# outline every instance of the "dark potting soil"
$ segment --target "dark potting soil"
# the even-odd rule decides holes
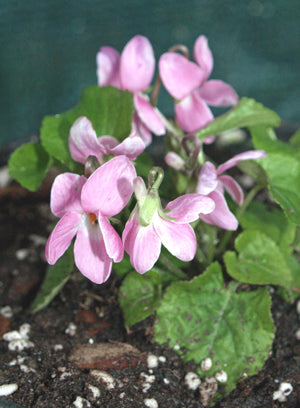
[[[47,266],[44,257],[44,245],[55,220],[49,212],[49,188],[46,184],[38,193],[30,194],[15,184],[0,190],[0,310],[5,306],[11,306],[12,316],[6,313],[0,314],[0,385],[16,384],[17,390],[0,398],[0,407],[47,408],[84,407],[127,408],[157,407],[170,408],[198,408],[203,407],[199,389],[191,390],[184,381],[187,373],[197,371],[193,363],[184,364],[174,350],[157,345],[153,338],[153,316],[129,329],[125,327],[117,296],[120,279],[113,274],[105,284],[99,286],[90,282],[75,271],[71,279],[49,306],[35,314],[30,313],[29,306],[41,283]],[[216,408],[265,408],[274,407],[295,408],[299,406],[300,362],[300,344],[296,337],[299,321],[295,304],[288,304],[274,294],[273,316],[277,330],[272,352],[263,369],[256,375],[243,380],[231,394],[216,403]],[[2,339],[3,334],[14,330],[23,333],[23,342],[18,350],[12,350],[14,344]],[[283,382],[291,383],[294,391],[282,402],[273,399],[273,394]]]

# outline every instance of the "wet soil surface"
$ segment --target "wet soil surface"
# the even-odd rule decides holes
[[[0,407],[47,408],[84,407],[127,408],[157,407],[170,408],[201,408],[205,402],[198,386],[194,391],[184,381],[188,372],[197,372],[194,363],[184,364],[174,350],[155,344],[152,333],[154,316],[130,329],[125,328],[121,311],[117,301],[117,294],[121,279],[113,275],[104,285],[94,285],[77,272],[48,307],[34,314],[30,313],[29,306],[41,283],[47,266],[44,257],[44,245],[55,220],[49,212],[49,185],[42,188],[39,193],[31,194],[15,185],[0,189],[0,386]],[[300,344],[295,335],[300,325],[295,303],[288,304],[274,294],[273,316],[277,329],[272,353],[262,369],[257,375],[243,380],[233,392],[215,404],[216,408],[259,408],[276,407],[295,408],[299,405],[300,363]],[[293,390],[283,401],[273,400],[273,393],[278,390],[282,382],[292,384]],[[6,334],[14,330],[19,332],[19,342],[8,341]],[[2,385],[12,387],[9,392]]]

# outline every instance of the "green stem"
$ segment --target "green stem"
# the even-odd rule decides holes
[[[160,117],[166,129],[175,140],[181,145],[182,138],[183,136],[183,132],[178,130],[160,111]]]
[[[207,261],[207,265],[210,265],[212,262],[214,258],[215,254],[215,238],[214,231],[212,227],[208,225],[207,231],[209,238],[208,252]]]
[[[176,276],[181,279],[186,280],[187,278],[185,273],[178,267],[171,262],[168,258],[168,257],[161,253],[160,258],[159,256],[159,261],[161,264],[161,265],[165,266],[168,271],[172,274]]]
[[[206,259],[203,251],[197,246],[196,253],[195,257],[200,264],[202,265],[206,263],[205,259]]]
[[[238,221],[248,206],[260,190],[262,190],[263,187],[259,184],[257,185],[255,185],[250,191],[246,197],[243,203],[238,209],[236,213],[236,216]]]
[[[236,218],[239,220],[243,213],[259,191],[263,188],[262,186],[258,184],[253,187],[248,194],[245,199],[243,203],[236,213]],[[218,248],[218,254],[223,253],[234,231],[229,231],[229,230],[224,233],[224,234],[221,240],[220,244]]]

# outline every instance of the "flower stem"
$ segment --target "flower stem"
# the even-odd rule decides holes
[[[158,101],[158,97],[161,85],[161,81],[162,82],[159,74],[158,74],[155,81],[152,94],[151,93],[150,104],[151,102],[152,106],[156,106]]]
[[[167,256],[161,253],[159,259],[159,261],[161,264],[163,266],[172,274],[180,279],[186,280],[187,278],[186,274],[178,267],[171,262]]]
[[[214,231],[212,227],[208,226],[207,231],[209,238],[208,252],[207,261],[207,265],[210,265],[212,262],[214,258],[215,254],[215,238]]]

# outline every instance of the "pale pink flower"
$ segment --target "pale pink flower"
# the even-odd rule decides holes
[[[207,105],[225,107],[235,105],[238,101],[238,96],[232,87],[226,83],[220,80],[208,80],[213,68],[213,57],[207,41],[206,37],[202,35],[196,41],[194,47],[194,58],[196,62],[189,61],[185,56],[174,52],[168,52],[163,54],[159,61],[159,70],[162,81],[165,87],[171,95],[177,101],[175,104],[175,119],[179,126],[186,132],[193,133],[204,127],[213,120],[213,114]]]
[[[54,264],[64,253],[71,243],[76,234],[74,246],[74,255],[75,263],[82,274],[95,283],[102,283],[106,281],[111,273],[112,261],[118,262],[122,260],[124,251],[121,239],[110,223],[108,218],[118,214],[127,204],[133,192],[133,181],[136,176],[135,168],[128,158],[124,156],[118,156],[101,166],[87,179],[83,176],[71,173],[65,173],[56,177],[51,190],[51,211],[60,219],[48,239],[45,252],[46,258],[49,264]]]
[[[240,206],[243,202],[244,198],[243,191],[237,182],[230,176],[226,175],[222,175],[225,171],[234,166],[239,162],[245,160],[258,159],[266,156],[266,152],[257,150],[258,151],[249,151],[236,155],[217,168],[210,162],[206,162],[202,167],[199,175],[196,193],[210,197],[215,203],[215,209],[209,214],[200,214],[199,217],[206,223],[219,226],[221,228],[228,230],[236,230],[238,226],[238,222],[236,218],[229,209],[224,196],[224,190],[226,190],[237,203]]]
[[[112,155],[116,156],[125,155],[131,160],[135,160],[138,155],[144,151],[145,145],[139,136],[126,137],[121,143],[115,138],[110,136],[105,136],[97,137],[95,130],[93,128],[92,124],[88,118],[83,116],[77,119],[72,126],[70,130],[69,141],[69,147],[72,158],[76,161],[85,164],[87,158],[91,155],[95,156],[101,164],[102,162],[103,155]]]
[[[144,93],[151,83],[155,69],[155,58],[151,44],[147,38],[140,35],[135,35],[125,46],[121,54],[121,56],[114,48],[105,46],[100,48],[96,58],[97,64],[98,85],[102,87],[110,85],[122,90],[128,90],[133,93],[133,98],[135,110],[137,114],[134,118],[134,126],[135,130],[139,129],[142,123],[144,127],[140,135],[146,144],[149,144],[149,138],[151,142],[151,135],[150,131],[157,135],[161,135],[165,133],[165,127],[163,123],[158,110],[152,106],[147,95]]]
[[[200,213],[207,214],[214,210],[214,202],[209,197],[205,197],[198,194],[190,194],[184,195],[170,202],[163,211],[158,194],[151,190],[147,192],[144,182],[139,176],[134,180],[134,189],[138,203],[131,215],[125,226],[122,237],[125,251],[130,255],[130,262],[137,272],[144,273],[150,270],[159,258],[161,250],[161,245],[165,246],[171,254],[183,261],[190,261],[195,257],[197,243],[193,228],[188,224],[198,219]]]

